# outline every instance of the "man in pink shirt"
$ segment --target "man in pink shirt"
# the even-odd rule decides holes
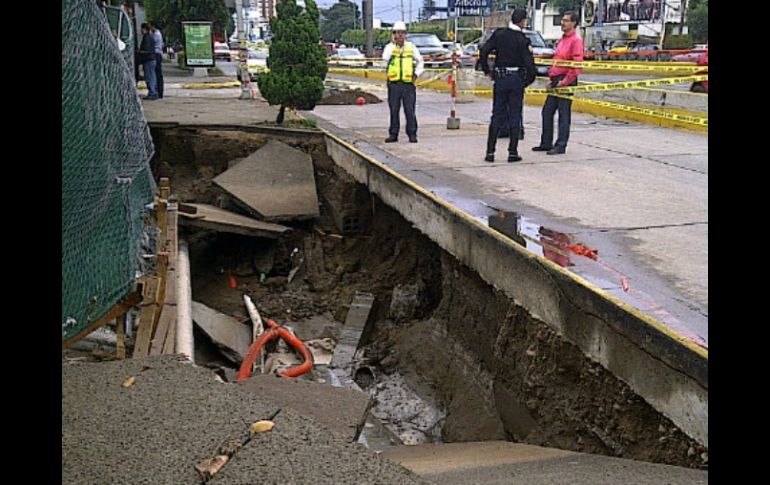
[[[532,148],[533,151],[546,151],[548,155],[565,154],[568,140],[571,122],[571,108],[572,100],[560,97],[549,95],[542,109],[542,117],[543,125],[540,145]],[[584,45],[576,30],[579,16],[574,12],[566,12],[561,21],[561,27],[563,35],[559,42],[553,60],[560,60],[583,61],[583,55]],[[577,85],[577,79],[580,69],[560,66],[552,66],[548,73],[549,80],[545,89]],[[553,143],[553,132],[554,116],[557,109],[559,114],[558,135],[555,145]]]

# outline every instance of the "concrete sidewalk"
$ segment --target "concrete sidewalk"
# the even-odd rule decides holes
[[[682,335],[707,348],[708,342],[708,135],[574,113],[567,155],[551,156],[530,149],[540,143],[540,108],[528,106],[524,108],[526,139],[518,146],[524,161],[513,164],[505,163],[507,139],[498,140],[497,162],[490,164],[483,161],[491,100],[479,99],[456,106],[462,129],[446,130],[446,122],[450,109],[447,94],[421,91],[418,95],[417,108],[419,128],[417,145],[408,143],[403,133],[399,143],[384,144],[388,123],[387,103],[358,106],[319,106],[304,116],[320,120],[320,126],[353,143],[356,147],[484,222],[500,208],[520,215],[519,225],[528,247],[542,255],[543,229],[564,233],[574,242],[598,250],[598,261],[571,254],[568,268],[623,300],[657,318]],[[383,87],[369,85],[364,88],[384,99],[387,95]]]
[[[446,130],[446,121],[450,108],[447,94],[422,91],[418,93],[419,144],[409,144],[404,134],[398,144],[384,144],[388,122],[387,102],[360,106],[317,106],[314,111],[301,113],[364,152],[486,223],[489,216],[501,209],[519,214],[518,226],[528,248],[541,255],[548,255],[543,235],[556,230],[575,242],[599,251],[597,261],[575,254],[568,254],[568,268],[598,286],[651,315],[701,346],[708,347],[708,135],[573,113],[572,131],[567,155],[551,156],[529,150],[540,141],[540,109],[529,105],[524,108],[526,139],[518,146],[524,161],[511,164],[504,162],[507,139],[498,140],[497,159],[502,160],[491,164],[483,161],[491,100],[479,98],[456,106],[462,129]],[[238,100],[239,88],[188,90],[179,88],[167,77],[167,94],[163,100],[143,102],[148,121],[188,124],[251,125],[274,121],[278,110],[259,100]],[[384,86],[362,85],[367,90],[385,100]]]

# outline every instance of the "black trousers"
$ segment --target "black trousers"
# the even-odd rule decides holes
[[[491,121],[491,126],[501,129],[508,129],[520,126],[521,122],[524,93],[524,85],[520,75],[516,72],[506,76],[495,79],[493,90],[493,111]]]
[[[397,138],[400,130],[400,111],[401,105],[403,105],[406,121],[406,132],[409,137],[416,137],[418,125],[415,112],[416,100],[416,90],[413,83],[395,82],[388,82],[388,102],[390,110],[390,118],[389,135]]]
[[[155,70],[156,74],[156,80],[158,96],[162,98],[164,94],[164,86],[162,68],[162,54],[157,53],[155,54],[156,64]]]

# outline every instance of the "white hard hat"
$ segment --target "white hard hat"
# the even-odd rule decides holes
[[[402,21],[398,21],[396,22],[395,22],[392,28],[393,31],[407,31],[406,24]]]

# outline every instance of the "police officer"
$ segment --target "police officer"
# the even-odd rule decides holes
[[[406,34],[406,27],[403,21],[396,21],[393,27],[393,41],[384,48],[382,56],[387,65],[388,102],[390,109],[390,116],[389,135],[385,142],[390,143],[397,141],[400,128],[400,108],[403,103],[406,120],[406,132],[410,142],[417,143],[417,122],[415,113],[416,99],[415,81],[422,73],[424,64],[421,54],[414,44],[405,40]]]
[[[498,134],[500,129],[506,126],[510,127],[509,135],[508,162],[515,162],[522,159],[518,153],[519,134],[524,93],[524,89],[535,80],[536,70],[528,41],[522,30],[527,18],[526,10],[518,8],[513,11],[508,28],[498,29],[480,50],[481,69],[494,80],[493,97],[493,111],[488,133],[485,161],[493,162]],[[487,57],[491,53],[495,54],[494,68],[490,69]]]

